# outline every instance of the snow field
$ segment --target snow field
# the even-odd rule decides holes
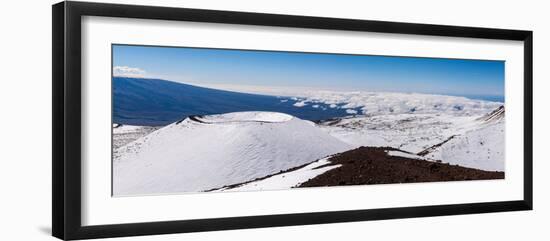
[[[288,120],[288,115],[274,115],[270,113],[231,113],[226,116],[222,115],[203,118],[213,123],[201,123],[188,118],[180,122],[169,125],[131,143],[119,149],[120,157],[113,160],[113,195],[129,195],[186,192],[198,192],[233,184],[240,183],[262,177],[308,163],[335,153],[343,152],[353,147],[322,131],[311,122],[292,117]],[[266,120],[283,122],[259,122],[250,120]]]

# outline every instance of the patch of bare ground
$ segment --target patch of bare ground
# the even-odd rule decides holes
[[[297,187],[310,187],[331,186],[354,185],[382,184],[399,183],[433,182],[452,181],[478,180],[497,179],[504,179],[504,172],[486,171],[441,163],[397,156],[389,156],[386,151],[398,150],[394,148],[384,147],[362,147],[333,156],[329,159],[332,165],[337,164],[341,164],[342,166],[326,172],[307,181]]]

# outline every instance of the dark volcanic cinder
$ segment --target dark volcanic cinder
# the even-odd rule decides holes
[[[388,155],[386,151],[397,150],[397,149],[386,147],[361,147],[356,149],[339,154],[329,159],[332,163],[329,165],[341,164],[342,166],[315,177],[301,184],[300,187],[338,186],[345,185],[384,184],[395,183],[433,182],[444,181],[482,180],[489,179],[504,179],[504,172],[486,171],[441,163]]]

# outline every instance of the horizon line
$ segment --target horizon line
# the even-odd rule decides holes
[[[263,95],[279,97],[297,97],[298,95],[281,94],[258,91],[254,92],[254,90],[232,89],[224,89],[223,86],[227,87],[231,86],[236,87],[258,87],[271,89],[274,88],[289,88],[285,86],[250,85],[221,84],[206,83],[204,84],[199,83],[178,81],[164,78],[145,76],[140,77],[136,76],[132,76],[116,75],[112,74],[112,78],[142,79],[147,80],[157,80],[170,82],[178,84],[189,85],[196,87],[212,89],[216,90],[234,92],[248,94]],[[408,92],[383,90],[341,90],[319,89],[311,90],[312,86],[300,86],[298,87],[290,87],[293,89],[308,89],[305,91],[318,91],[335,92],[344,93],[348,92],[381,93],[390,93],[409,94],[430,95],[460,97],[475,100],[480,100],[504,103],[505,95],[491,94],[466,94],[444,93],[415,92],[415,91]],[[502,98],[503,101],[499,101],[476,98],[472,97],[491,97]]]

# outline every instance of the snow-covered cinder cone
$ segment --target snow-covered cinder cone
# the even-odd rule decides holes
[[[113,195],[133,195],[203,191],[228,185],[247,181],[311,162],[329,155],[352,149],[351,146],[322,131],[313,123],[286,114],[270,112],[237,112],[220,115],[193,116],[164,127],[119,149],[120,156],[115,159],[113,165]]]

